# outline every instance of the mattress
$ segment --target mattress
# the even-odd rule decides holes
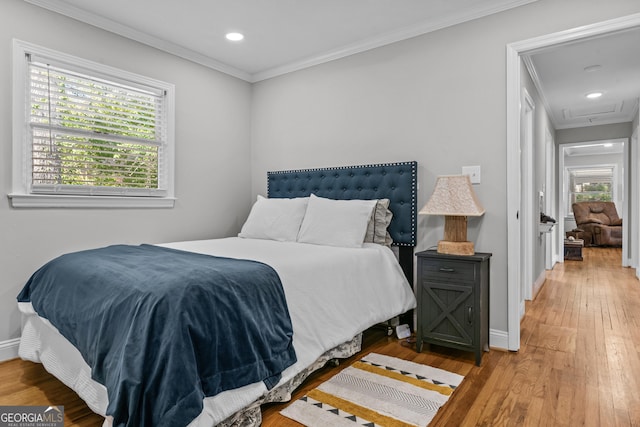
[[[277,387],[289,383],[331,350],[347,343],[366,329],[415,307],[415,298],[393,253],[389,248],[375,244],[366,244],[361,248],[332,247],[300,243],[238,238],[234,238],[180,242],[160,245],[176,249],[212,255],[264,262],[276,270],[282,282],[293,327],[293,342],[298,361],[285,370]],[[23,333],[20,346],[20,357],[40,363],[76,392],[95,413],[105,416],[105,426],[110,426],[110,419],[105,413],[108,400],[106,388],[91,379],[90,369],[78,352],[48,321],[39,317],[28,303],[20,303],[19,307],[23,314]],[[268,392],[263,382],[259,382],[205,398],[203,411],[189,426],[209,426],[216,425],[259,399]]]

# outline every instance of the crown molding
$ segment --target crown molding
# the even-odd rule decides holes
[[[335,60],[404,40],[483,17],[538,1],[539,0],[499,0],[497,1],[487,1],[480,5],[439,19],[432,19],[416,25],[410,26],[376,36],[318,55],[253,74],[250,81],[254,83]]]
[[[379,35],[298,61],[269,69],[252,74],[219,61],[215,59],[179,45],[159,38],[114,21],[86,11],[59,0],[22,0],[31,4],[91,25],[160,50],[252,83],[257,82],[352,55],[455,25],[538,1],[539,0],[499,0],[485,1],[474,7],[447,16],[429,20],[416,25],[410,26]]]
[[[204,66],[238,78],[247,81],[251,81],[251,74],[231,66],[212,58],[179,45],[156,37],[92,13],[88,12],[59,0],[23,0],[26,2],[51,11],[110,32],[171,54]]]
[[[552,124],[555,129],[559,129],[559,124],[556,119],[555,115],[551,113],[552,111],[549,103],[545,95],[546,91],[544,89],[543,85],[536,68],[532,60],[530,55],[523,54],[521,57],[528,71],[534,85],[537,90],[538,95],[541,99],[544,109],[548,112],[547,116],[548,116]]]

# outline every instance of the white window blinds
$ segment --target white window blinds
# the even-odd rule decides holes
[[[137,84],[83,69],[77,69],[32,55],[27,55],[28,63],[27,91],[28,121],[31,143],[30,157],[32,193],[138,196],[166,196],[167,186],[164,171],[164,151],[167,141],[166,97],[164,90]]]
[[[615,174],[613,167],[575,167],[573,168],[567,168],[569,183],[569,192],[567,212],[572,212],[572,204],[576,202],[595,201],[614,201]]]

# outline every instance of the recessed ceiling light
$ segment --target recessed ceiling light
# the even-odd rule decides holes
[[[602,96],[604,94],[601,92],[592,92],[585,95],[588,99],[596,99]]]
[[[604,147],[609,148],[613,146],[613,144],[611,143],[604,143],[603,145]]]
[[[244,39],[244,35],[240,33],[236,32],[230,32],[225,35],[226,39],[232,41],[240,41]]]

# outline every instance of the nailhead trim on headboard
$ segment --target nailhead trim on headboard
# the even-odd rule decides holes
[[[395,246],[416,246],[417,191],[417,161],[406,162],[365,165],[279,171],[268,172],[267,197],[276,198],[306,197],[313,193],[318,196],[335,199],[377,199],[386,198],[390,199],[390,208],[394,215],[389,230]]]

